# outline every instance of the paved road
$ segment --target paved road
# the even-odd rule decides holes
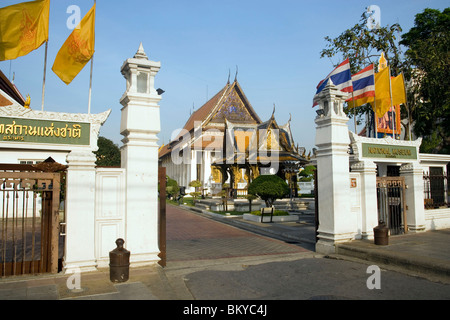
[[[167,261],[176,261],[213,259],[268,255],[274,255],[294,253],[311,252],[302,247],[259,235],[217,222],[207,218],[174,206],[167,206]]]
[[[374,271],[368,272],[369,263],[365,264],[358,261],[348,261],[326,258],[302,247],[262,236],[233,227],[176,207],[168,206],[167,215],[167,248],[168,262],[165,273],[174,288],[179,292],[186,292],[177,297],[183,299],[216,300],[327,300],[346,299],[391,300],[403,299],[408,300],[446,300],[450,299],[450,285],[430,281],[387,270],[380,269],[376,279]],[[368,289],[368,280],[371,285],[378,284],[379,288]]]

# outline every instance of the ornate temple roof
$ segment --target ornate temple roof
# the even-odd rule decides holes
[[[5,106],[11,105],[15,103],[19,105],[24,106],[25,104],[25,100],[15,85],[4,75],[2,71],[0,71],[0,107]]]
[[[184,132],[190,132],[192,138],[189,145],[180,146],[181,133],[168,144],[160,148],[159,158],[169,155],[171,151],[187,147],[216,150],[221,148],[226,155],[226,141],[233,141],[233,145],[236,159],[256,152],[256,159],[267,160],[262,158],[266,152],[259,152],[268,150],[277,156],[280,161],[295,161],[306,162],[305,158],[298,154],[298,150],[295,146],[290,128],[290,120],[283,126],[278,125],[274,117],[275,107],[270,120],[262,122],[246,97],[237,80],[232,83],[228,83],[212,98],[190,116],[184,127]],[[202,127],[201,141],[195,140],[194,130],[200,129],[194,127]],[[277,139],[271,139],[271,134],[278,135]],[[229,135],[226,140],[224,138],[227,134]]]

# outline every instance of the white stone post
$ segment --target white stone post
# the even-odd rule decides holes
[[[161,66],[160,62],[150,61],[145,53],[141,44],[134,57],[126,60],[122,66],[121,71],[127,82],[127,89],[119,102],[124,106],[121,110],[121,125],[120,132],[124,137],[122,141],[124,144],[121,149],[122,168],[126,168],[126,214],[125,247],[131,252],[130,261],[131,267],[152,264],[159,260],[158,233],[158,139],[157,135],[160,131],[160,113],[158,103],[161,99],[154,86],[154,79]]]
[[[63,270],[66,273],[72,273],[76,271],[86,272],[96,270],[97,264],[96,256],[95,225],[96,175],[96,157],[93,152],[98,150],[97,141],[101,125],[105,122],[112,110],[109,110],[100,114],[68,114],[62,115],[69,119],[76,118],[85,122],[90,123],[90,137],[88,146],[73,146],[66,158],[68,166],[66,176],[65,220],[66,224],[65,251]]]
[[[409,232],[420,232],[425,231],[425,220],[424,197],[423,166],[422,168],[418,162],[413,162],[411,163],[403,164],[400,169],[400,176],[405,177],[405,183],[407,187],[405,191],[405,199],[407,207],[406,214],[406,218]]]
[[[66,230],[64,268],[64,273],[70,273],[74,270],[87,271],[92,271],[96,270],[95,246],[95,185],[96,178],[95,165],[96,158],[91,149],[76,149],[69,153],[67,157],[68,167],[66,177]]]
[[[319,216],[318,241],[316,245],[316,252],[327,254],[335,252],[335,245],[340,242],[345,242],[353,239],[357,231],[357,220],[351,210],[349,166],[348,148],[350,140],[347,126],[348,118],[343,111],[343,104],[347,95],[336,89],[329,78],[328,84],[319,95],[317,101],[323,114],[315,118],[316,127],[317,165],[318,180]]]
[[[376,182],[376,171],[377,167],[373,161],[364,160],[356,163],[351,166],[352,172],[356,172],[360,173],[361,206],[362,219],[361,232],[362,239],[373,239],[373,228],[378,225],[377,197]]]

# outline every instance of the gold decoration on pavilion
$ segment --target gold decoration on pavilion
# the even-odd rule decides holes
[[[212,119],[213,122],[222,122],[226,119],[231,121],[250,122],[255,122],[254,118],[251,115],[244,104],[236,90],[234,89],[226,98]]]
[[[240,182],[242,178],[242,176],[241,169],[237,166],[233,166],[231,167],[234,178],[234,188],[237,189],[239,181]]]
[[[258,166],[256,165],[250,165],[251,171],[252,181],[258,177],[260,175]]]
[[[216,183],[221,183],[222,181],[222,174],[220,169],[214,166],[211,166],[211,170],[213,181]]]

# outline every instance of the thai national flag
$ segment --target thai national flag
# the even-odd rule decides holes
[[[375,97],[374,70],[374,65],[372,64],[353,75],[352,74],[353,90],[353,98],[348,100],[358,100],[362,98],[369,97]]]
[[[317,87],[316,96],[324,89],[328,82],[330,78],[335,86],[341,91],[346,92],[352,92],[353,90],[349,59],[348,58],[339,65],[323,80],[319,83]],[[318,103],[314,101],[313,107],[317,105]]]

